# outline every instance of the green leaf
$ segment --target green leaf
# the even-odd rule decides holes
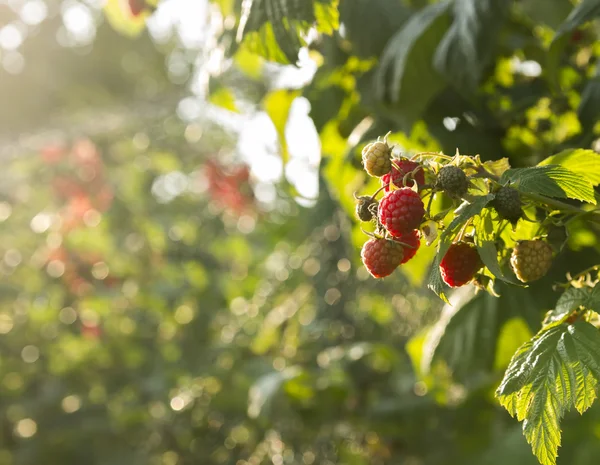
[[[558,87],[557,77],[561,56],[569,41],[570,37],[570,33],[585,23],[599,16],[600,16],[600,0],[584,0],[574,8],[566,19],[557,30],[549,49],[548,55],[547,72],[551,83],[556,87]]]
[[[254,31],[244,34],[244,40],[241,49],[263,57],[270,61],[283,64],[289,64],[290,61],[285,52],[283,52],[277,40],[272,27],[270,23],[265,23],[260,29],[259,31]]]
[[[594,186],[600,184],[600,155],[592,150],[580,149],[568,149],[544,159],[538,166],[559,165],[579,175],[584,177]]]
[[[523,421],[523,432],[535,455],[543,465],[555,465],[561,436],[560,429],[560,421],[564,414],[574,406],[581,414],[591,406],[596,397],[596,389],[600,375],[600,332],[588,323],[579,321],[571,325],[563,324],[542,330],[516,352],[496,393],[500,403],[514,416]]]
[[[563,22],[570,12],[572,8],[572,3],[568,0],[523,0],[521,3],[521,7],[524,13],[536,24],[542,23],[547,25],[554,30]]]
[[[281,63],[296,63],[299,49],[304,45],[303,36],[315,21],[315,14],[312,1],[298,2],[294,0],[247,0],[242,3],[242,10],[236,37],[238,42],[244,41],[251,50],[271,60]]]
[[[449,4],[448,0],[428,6],[412,16],[406,23],[391,39],[383,52],[375,77],[375,88],[378,99],[386,102],[391,101],[395,108],[401,109],[398,116],[406,126],[410,126],[419,118],[431,100],[444,86],[444,82],[441,76],[433,67],[433,57],[438,44],[447,30],[449,23],[447,11]]]
[[[496,340],[501,324],[509,313],[503,312],[498,299],[486,293],[479,293],[475,295],[472,288],[463,288],[453,294],[451,303],[444,306],[441,317],[430,332],[423,348],[424,356],[431,354],[429,359],[423,361],[424,370],[429,370],[438,359],[446,362],[456,380],[465,381],[470,377],[489,370],[493,367],[495,356]]]
[[[513,279],[504,275],[498,261],[498,253],[494,241],[484,241],[480,242],[476,241],[478,253],[484,264],[495,277],[511,284],[520,285],[520,283]]]
[[[435,68],[457,86],[463,89],[475,89],[481,79],[483,71],[495,57],[495,52],[498,35],[506,15],[508,3],[504,0],[456,0],[453,4],[454,20],[450,28],[440,43],[435,54],[434,61]]]
[[[342,1],[339,6],[340,20],[345,25],[346,36],[351,45],[351,53],[362,58],[379,57],[389,40],[411,15],[411,11],[400,2],[391,2],[387,0],[354,0],[350,1]]]
[[[281,90],[276,90],[268,94],[263,101],[263,107],[271,119],[276,129],[281,150],[281,155],[284,166],[289,158],[289,154],[285,135],[285,131],[291,106],[296,97],[299,95],[299,91]]]
[[[461,205],[455,212],[456,215],[448,226],[441,235],[442,238],[448,237],[453,238],[455,234],[459,232],[459,231],[466,221],[481,213],[488,203],[494,199],[494,194],[488,194],[484,196],[477,196],[469,201],[464,201]]]
[[[486,241],[494,241],[496,235],[492,217],[492,210],[488,208],[479,213],[481,214],[474,219],[473,223],[475,228],[475,239],[476,243]]]
[[[600,313],[600,287],[597,283],[593,288],[588,287],[580,288],[569,288],[561,295],[557,302],[555,309],[548,313],[545,322],[550,324],[560,321],[574,311],[582,307],[586,309],[595,311]]]
[[[495,175],[500,176],[506,171],[510,169],[510,164],[508,158],[505,157],[500,159],[487,161],[483,163],[483,166],[486,171]]]
[[[440,270],[440,264],[442,259],[446,253],[452,242],[449,237],[441,237],[436,257],[433,263],[429,274],[427,287],[440,297],[444,302],[448,303],[448,300],[445,294],[444,290],[446,286],[442,278]]]
[[[513,187],[526,194],[539,194],[551,197],[564,198],[570,198],[596,204],[593,187],[588,180],[568,169],[557,165],[535,166],[534,167],[508,170],[501,178],[501,183],[505,184],[510,182]]]
[[[453,293],[450,305],[444,306],[441,317],[429,332],[423,348],[422,368],[426,371],[433,367],[435,362],[439,360],[444,361],[451,370],[455,379],[461,382],[475,381],[482,373],[490,373],[497,369],[502,369],[507,366],[514,351],[525,341],[531,337],[531,330],[520,307],[526,307],[538,324],[538,310],[530,294],[521,288],[503,285],[500,298],[482,292],[474,294],[472,288],[462,288]],[[511,353],[506,352],[512,347]]]
[[[331,36],[335,31],[339,29],[339,13],[338,6],[339,0],[328,0],[322,1],[318,0],[314,2],[314,13],[316,20],[317,31]]]
[[[477,247],[479,255],[484,264],[495,277],[509,283],[517,285],[522,284],[513,279],[504,275],[500,266],[498,258],[498,252],[495,243],[495,229],[492,217],[492,210],[486,209],[474,220],[475,232],[475,243]]]
[[[228,110],[232,112],[238,112],[236,104],[234,95],[232,91],[226,87],[220,87],[210,94],[209,101],[212,104],[223,108]]]
[[[505,370],[508,366],[514,354],[519,348],[519,347],[533,336],[533,334],[527,322],[522,317],[518,316],[510,319],[504,323],[499,334],[498,333],[496,352],[494,363],[494,370]],[[499,303],[505,309],[504,302]]]

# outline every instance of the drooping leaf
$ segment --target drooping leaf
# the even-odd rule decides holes
[[[454,19],[450,28],[440,43],[435,54],[434,61],[435,66],[438,71],[457,86],[475,89],[482,76],[482,72],[495,57],[496,42],[506,14],[508,3],[504,0],[456,0],[453,4]]]
[[[305,45],[303,36],[316,21],[315,9],[312,1],[286,0],[243,0],[242,5],[242,10],[236,37],[238,42],[245,41],[250,49],[270,60],[282,63],[296,63],[299,49]],[[319,6],[320,23],[317,28],[321,27],[323,31],[329,31],[337,25],[335,15],[336,7],[330,2],[322,1]]]
[[[511,284],[520,285],[517,281],[510,277],[508,277],[503,273],[498,260],[498,252],[495,243],[492,241],[484,241],[480,242],[476,241],[478,253],[483,263],[495,277]]]
[[[561,295],[557,302],[555,309],[550,312],[549,313],[546,318],[546,323],[553,323],[561,320],[572,312],[581,307],[598,312],[600,312],[600,286],[597,285],[592,288],[588,287],[578,288],[569,288]]]
[[[594,186],[600,184],[600,155],[592,150],[580,149],[568,149],[549,157],[538,164],[538,166],[559,165],[579,175],[584,177]]]
[[[425,356],[424,366],[427,370],[437,360],[443,360],[451,370],[455,379],[465,381],[468,377],[489,370],[494,365],[496,340],[501,325],[508,312],[502,313],[498,299],[486,293],[479,293],[475,295],[471,288],[462,288],[457,294],[453,294],[451,304],[445,305],[440,318],[430,333],[423,349]]]
[[[284,64],[289,64],[290,61],[286,54],[282,49],[276,38],[272,25],[270,23],[266,23],[257,31],[251,31],[244,35],[244,40],[241,46],[241,49],[260,56],[269,61]]]
[[[571,325],[563,324],[542,330],[516,352],[496,393],[500,402],[511,414],[523,422],[523,432],[539,461],[544,465],[555,465],[561,436],[560,429],[560,421],[566,411],[574,407],[581,413],[591,406],[596,397],[596,390],[600,374],[600,332],[588,323],[579,321]]]
[[[473,223],[475,228],[475,243],[477,247],[480,258],[489,271],[497,278],[512,284],[520,285],[520,283],[511,278],[504,275],[498,260],[498,252],[495,243],[495,230],[492,218],[492,210],[488,208],[481,212],[475,219]]]
[[[514,354],[520,347],[523,344],[530,339],[535,334],[522,316],[514,316],[504,323],[498,335],[494,365],[494,370],[505,370],[508,366]],[[505,309],[507,304],[512,303],[506,299],[501,298],[500,307]],[[522,300],[520,303],[523,304]]]
[[[548,56],[547,70],[550,81],[557,87],[557,77],[561,56],[569,41],[570,33],[587,22],[600,16],[600,0],[584,0],[574,8],[566,19],[557,30],[549,49]]]
[[[384,102],[391,102],[395,108],[401,109],[399,117],[404,125],[409,126],[420,116],[431,100],[444,86],[444,81],[438,72],[434,69],[432,59],[438,44],[448,28],[449,22],[447,11],[449,2],[444,1],[428,6],[412,16],[392,38],[387,45],[380,59],[380,64],[375,76],[375,86],[377,97]]]
[[[311,105],[310,115],[319,133],[330,120],[335,118],[338,114],[346,96],[346,92],[338,86],[333,85],[322,88],[310,84],[305,90],[305,96],[309,101]]]
[[[400,2],[391,2],[387,0],[354,0],[350,1],[342,1],[339,6],[340,22],[345,26],[345,35],[351,45],[351,49],[353,54],[362,58],[379,57],[389,40],[394,34],[410,16],[411,11]]]
[[[281,155],[283,163],[287,163],[289,156],[287,144],[285,135],[285,131],[291,106],[296,97],[299,95],[299,91],[277,90],[268,94],[263,101],[263,107],[271,119],[276,129],[281,150]]]
[[[570,12],[573,6],[569,0],[522,0],[521,5],[522,11],[536,24],[542,23],[547,25],[553,29],[556,30],[559,26],[566,18]]]
[[[537,194],[553,197],[562,198],[570,198],[596,204],[593,187],[587,179],[562,166],[556,165],[548,165],[526,168],[508,170],[501,178],[501,183],[506,183],[510,182],[511,186],[524,193]]]
[[[474,294],[472,289],[467,287],[459,289],[452,295],[450,305],[444,306],[441,317],[428,333],[423,349],[422,368],[426,371],[438,360],[444,361],[451,370],[455,379],[462,382],[476,379],[478,375],[493,372],[496,368],[504,369],[516,349],[531,336],[532,329],[526,320],[531,316],[537,321],[538,313],[535,302],[525,290],[501,284],[501,297],[495,297],[487,293]],[[513,329],[518,328],[518,333],[513,333],[509,339],[505,326],[514,319],[519,321],[513,324]],[[528,315],[521,314],[521,307],[526,305]],[[507,347],[511,347],[513,351],[507,354]]]
[[[440,263],[451,244],[451,240],[448,236],[440,238],[440,243],[439,243],[436,257],[431,267],[427,282],[428,282],[427,287],[440,297],[444,302],[448,302],[444,289],[447,287],[443,281],[440,270]]]

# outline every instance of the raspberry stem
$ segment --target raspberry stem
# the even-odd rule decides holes
[[[413,160],[419,157],[426,156],[432,158],[441,158],[449,160],[453,160],[453,158],[444,154],[435,152],[419,152],[414,155],[410,160]]]

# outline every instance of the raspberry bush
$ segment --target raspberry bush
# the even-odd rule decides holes
[[[515,286],[543,280],[567,245],[569,224],[582,221],[594,224],[600,221],[593,188],[600,183],[597,174],[600,166],[588,172],[582,169],[588,157],[600,162],[600,157],[592,151],[570,150],[548,158],[532,168],[511,168],[506,159],[494,162],[482,162],[479,156],[456,155],[452,157],[442,153],[418,152],[411,155],[391,156],[391,170],[381,175],[381,187],[371,195],[359,197],[359,203],[374,205],[378,196],[382,196],[378,204],[365,215],[373,226],[361,255],[365,267],[374,278],[385,278],[421,253],[421,237],[425,237],[428,247],[435,247],[435,254],[428,279],[428,287],[446,302],[449,288],[459,288],[472,282],[477,293],[487,292],[491,299],[500,298],[501,282]],[[600,351],[600,334],[590,323],[596,310],[600,310],[600,294],[596,294],[600,276],[594,267],[555,287],[564,289],[564,293],[546,319],[541,331],[516,353],[497,392],[498,400],[514,415],[529,422],[524,428],[525,436],[542,463],[553,463],[558,447],[558,441],[537,442],[540,435],[558,435],[560,419],[564,411],[574,406],[581,412],[587,408],[585,396],[593,395],[583,380],[589,376],[593,386],[600,378],[600,367],[590,353],[583,355],[583,351]],[[542,397],[570,382],[571,393],[549,405]],[[556,368],[550,368],[538,353],[541,347],[562,355]],[[546,387],[539,386],[530,391],[527,383],[536,383],[541,374],[553,369],[566,371],[550,375]],[[541,415],[554,415],[551,422],[544,420]],[[445,347],[443,335],[438,347]]]

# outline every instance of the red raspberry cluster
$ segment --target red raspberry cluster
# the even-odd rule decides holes
[[[424,151],[411,159],[394,157],[386,137],[368,144],[362,150],[362,162],[367,175],[380,178],[381,186],[373,196],[356,196],[356,216],[362,221],[376,223],[375,233],[365,232],[372,238],[363,245],[361,256],[364,265],[371,275],[377,278],[389,276],[396,268],[414,258],[419,249],[422,235],[429,246],[436,239],[438,228],[445,228],[444,218],[450,210],[462,205],[472,203],[478,194],[468,193],[472,186],[480,190],[484,185],[493,197],[484,208],[493,212],[498,221],[508,221],[515,227],[523,216],[523,203],[520,192],[514,187],[501,184],[498,176],[491,177],[478,157],[468,157],[458,154],[454,157]],[[440,244],[443,256],[439,257],[439,273],[443,281],[450,287],[459,287],[473,281],[482,289],[491,283],[489,274],[479,273],[484,265],[475,244],[477,237],[477,229],[468,218],[458,228],[446,234],[445,241],[453,240],[450,245],[446,242]],[[552,263],[553,250],[546,240],[520,241],[511,253],[510,264],[517,278],[523,282],[530,282],[541,278],[547,273]],[[433,198],[438,192],[453,203],[453,207],[432,215],[430,209]],[[382,190],[385,196],[379,201],[375,198]],[[428,198],[428,206],[426,210],[423,199]],[[481,183],[481,179],[486,179],[487,185]]]
[[[362,152],[362,160],[366,172],[371,176],[380,178],[382,186],[374,196],[356,196],[356,215],[362,221],[376,221],[377,226],[372,238],[364,244],[361,254],[362,262],[371,275],[377,278],[389,276],[396,268],[414,258],[419,249],[422,235],[420,229],[425,220],[426,212],[422,196],[433,195],[432,191],[442,191],[453,199],[458,199],[465,194],[469,187],[469,182],[463,171],[457,166],[446,165],[437,171],[437,175],[432,171],[427,171],[433,183],[426,186],[426,166],[412,159],[392,157],[392,149],[387,144],[387,136],[381,141],[376,141],[365,146]],[[476,248],[467,242],[458,241],[450,247],[441,261],[440,272],[442,278],[449,286],[458,287],[470,282],[483,265]],[[382,190],[386,193],[378,203],[375,197]],[[423,231],[427,232],[431,229],[429,225],[424,225]]]
[[[357,196],[357,216],[363,221],[377,220],[377,230],[373,238],[366,242],[362,250],[361,256],[365,266],[372,276],[379,278],[388,276],[400,265],[407,262],[415,256],[420,246],[421,235],[419,229],[425,215],[425,207],[418,191],[425,183],[425,173],[423,167],[417,162],[407,159],[393,159],[385,137],[383,142],[379,141],[368,145],[363,149],[362,158],[365,169],[370,176],[380,177],[385,195],[378,204],[374,197]]]

